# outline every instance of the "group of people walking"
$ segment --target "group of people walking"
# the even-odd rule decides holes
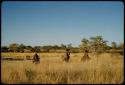
[[[70,49],[67,48],[64,56],[62,56],[62,60],[66,62],[69,62],[70,56]],[[35,55],[33,57],[33,63],[37,64],[40,63],[40,58],[35,51]],[[88,55],[89,50],[88,52],[87,48],[84,52],[84,56],[81,58],[81,61],[86,61],[84,60],[90,59]]]

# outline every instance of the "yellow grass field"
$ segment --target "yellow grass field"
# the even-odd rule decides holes
[[[71,57],[69,63],[63,62],[61,59],[61,55],[62,57],[63,53],[38,53],[38,54],[40,57],[40,64],[33,64],[32,60],[16,61],[1,60],[1,82],[4,84],[120,84],[124,82],[124,56],[118,55],[111,56],[110,54],[106,53],[104,53],[98,57],[92,56],[92,54],[89,54],[90,58],[90,60],[83,62],[81,61],[81,57],[84,55],[81,53],[71,53]],[[1,57],[9,57],[7,56],[16,57],[22,57],[24,58],[28,55],[33,56],[33,53],[1,53]]]

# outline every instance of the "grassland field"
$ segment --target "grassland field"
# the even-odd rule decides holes
[[[38,64],[33,64],[32,60],[16,61],[1,60],[1,82],[4,84],[120,84],[124,82],[124,56],[122,55],[116,54],[112,55],[109,53],[104,53],[102,54],[98,57],[92,55],[91,53],[89,54],[90,60],[88,60],[84,62],[81,61],[81,59],[84,54],[82,53],[71,53],[71,56],[69,62],[67,63],[63,61],[62,62],[61,56],[65,54],[63,53],[38,53],[38,54],[40,57],[40,63]],[[33,57],[34,53],[1,53],[1,57],[17,57],[26,58],[24,57],[29,56]]]

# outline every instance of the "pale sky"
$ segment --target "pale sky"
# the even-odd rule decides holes
[[[2,25],[1,29],[2,35],[2,46],[4,45],[8,45],[12,43],[17,43],[21,44],[22,43],[26,45],[36,46],[41,45],[39,46],[46,45],[56,45],[54,44],[60,45],[61,43],[66,44],[70,44],[70,43],[74,46],[78,46],[83,38],[88,38],[99,35],[103,36],[104,40],[108,40],[110,44],[113,41],[119,43],[119,42],[123,42],[124,38],[124,6],[123,2],[117,1],[111,1],[113,2],[105,1],[99,1],[101,2],[95,1],[91,2],[91,1],[87,2],[83,1],[77,2],[78,1],[73,2],[73,1],[68,2],[68,1],[63,2],[59,1],[60,2],[54,1],[48,2],[42,1],[36,1],[38,2],[32,1],[5,1],[3,2],[2,3],[2,16],[1,14],[2,20]]]

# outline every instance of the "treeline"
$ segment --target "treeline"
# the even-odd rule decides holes
[[[119,52],[120,54],[124,54],[124,43],[122,43],[116,44],[116,42],[112,42],[110,47],[107,43],[108,41],[105,40],[101,37],[103,36],[94,36],[96,37],[91,37],[88,39],[84,38],[82,39],[80,44],[79,47],[73,47],[72,44],[68,44],[68,45],[61,44],[59,47],[59,45],[55,45],[51,46],[53,45],[41,46],[27,46],[23,44],[21,44],[13,43],[8,46],[2,46],[1,51],[4,52],[23,52],[21,53],[26,52],[65,52],[66,47],[67,48],[70,48],[71,52],[75,53],[82,52],[87,49],[89,50],[89,52],[97,53],[99,54],[103,52],[104,52],[118,53]]]
[[[88,38],[90,39],[83,38],[81,41],[81,43],[79,47],[80,47],[81,51],[83,51],[87,49],[88,50],[90,50],[88,51],[96,54],[106,53],[105,52],[111,53],[115,54],[113,53],[119,53],[123,55],[124,53],[124,43],[120,43],[118,44],[115,42],[111,42],[111,46],[110,47],[107,43],[108,41],[103,39],[102,36],[97,36],[93,37]]]
[[[1,51],[4,52],[19,52],[23,53],[24,52],[29,52],[27,53],[32,52],[65,52],[65,49],[68,48],[72,49],[72,52],[78,52],[78,49],[80,49],[76,47],[72,47],[72,44],[68,44],[68,45],[61,44],[60,46],[58,45],[53,45],[39,46],[33,46],[35,47],[31,46],[27,46],[23,44],[12,43],[12,45],[11,43],[8,47],[6,46],[2,46]]]

